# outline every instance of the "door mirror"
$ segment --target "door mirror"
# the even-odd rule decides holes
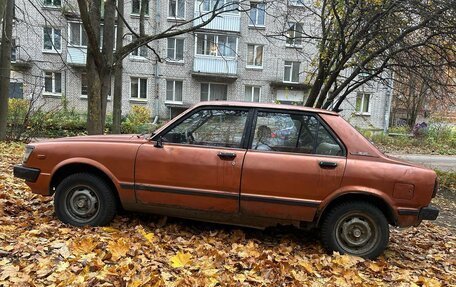
[[[157,140],[155,144],[154,143],[154,147],[158,148],[162,148],[163,146],[163,139],[161,135]]]

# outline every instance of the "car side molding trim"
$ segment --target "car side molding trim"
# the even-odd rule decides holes
[[[254,201],[268,203],[278,204],[291,205],[299,206],[314,207],[318,207],[322,201],[308,200],[297,199],[278,197],[274,197],[261,195],[247,194],[241,194],[241,200],[248,201]]]
[[[120,187],[124,189],[130,189],[148,191],[153,192],[157,192],[170,193],[187,195],[202,196],[216,197],[220,198],[235,199],[239,199],[239,194],[235,193],[220,191],[199,190],[193,189],[186,189],[166,187],[146,184],[142,184],[120,183]]]
[[[235,193],[219,191],[194,190],[165,187],[147,184],[143,184],[121,183],[120,186],[122,189],[139,190],[154,192],[158,192],[179,194],[186,195],[203,196],[223,198],[232,199],[239,199],[239,195]],[[275,197],[265,196],[250,194],[241,194],[240,199],[246,201],[254,201],[268,203],[299,206],[312,207],[316,208],[320,205],[321,201],[295,199],[279,197]]]

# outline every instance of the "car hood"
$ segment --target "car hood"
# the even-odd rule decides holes
[[[38,141],[38,143],[43,142],[51,142],[55,143],[60,142],[133,142],[142,143],[147,141],[146,135],[133,134],[123,134],[121,135],[102,135],[82,136],[68,137]]]

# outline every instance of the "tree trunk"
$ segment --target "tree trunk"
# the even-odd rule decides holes
[[[2,37],[1,49],[0,54],[0,99],[0,140],[6,140],[7,117],[8,111],[9,92],[10,78],[11,62],[12,28],[12,22],[14,10],[14,0],[7,0],[3,22]]]
[[[117,134],[121,134],[121,125],[122,103],[122,68],[123,70],[122,63],[122,59],[115,64],[114,73],[115,77],[114,82],[113,109],[113,118],[112,133]],[[123,45],[123,28],[124,24],[122,20],[118,20],[117,30],[116,47],[116,51],[119,51]],[[123,15],[124,11],[124,0],[118,0],[118,13]]]

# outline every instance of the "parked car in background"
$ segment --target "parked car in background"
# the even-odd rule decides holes
[[[109,224],[119,208],[215,222],[219,222],[263,228],[280,224],[291,224],[300,228],[319,228],[324,246],[329,250],[375,259],[386,248],[389,238],[389,225],[404,227],[419,225],[422,220],[435,220],[439,211],[428,204],[438,191],[435,171],[387,157],[380,152],[339,115],[330,111],[283,105],[228,102],[203,102],[191,108],[149,136],[124,135],[88,136],[58,139],[27,145],[22,165],[14,166],[15,176],[26,180],[34,193],[54,197],[56,214],[63,222],[77,226]]]

